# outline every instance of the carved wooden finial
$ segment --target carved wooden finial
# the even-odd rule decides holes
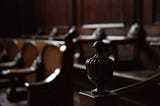
[[[103,29],[99,28],[98,28],[92,33],[92,37],[93,36],[97,39],[95,40],[101,41],[101,40],[106,38],[107,34],[106,33]]]
[[[72,38],[76,38],[78,36],[78,32],[76,27],[74,25],[68,32],[65,37],[65,41],[69,41],[74,39]]]
[[[129,30],[127,34],[128,37],[135,38],[139,40],[145,40],[146,35],[147,37],[146,32],[144,28],[141,24],[137,23],[136,23],[132,25]]]
[[[107,90],[109,87],[111,82],[113,71],[114,66],[113,62],[114,61],[109,58],[109,56],[108,49],[107,48],[104,44],[104,43],[100,41],[96,41],[93,46],[96,50],[96,54],[92,57],[91,58],[86,60],[86,65],[88,76],[89,79],[95,83],[97,88],[93,91],[92,92],[96,94],[103,94],[108,93],[108,90]],[[106,51],[105,49],[106,49],[107,49]]]

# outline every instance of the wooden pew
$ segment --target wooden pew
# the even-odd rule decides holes
[[[1,70],[6,69],[4,68],[9,68],[15,66],[17,61],[20,57],[20,48],[18,46],[17,42],[14,40],[10,40],[12,41],[8,41],[5,47],[5,53],[2,58],[2,63],[1,61],[0,66]]]
[[[112,54],[115,58],[116,64],[118,60],[118,64],[120,65],[116,67],[123,67],[123,64],[131,63],[131,65],[135,64],[135,66],[129,66],[128,68],[134,68],[132,67],[139,68],[153,68],[158,66],[160,61],[160,59],[158,56],[157,58],[158,51],[155,50],[155,48],[151,47],[150,43],[147,39],[148,36],[144,28],[142,27],[144,26],[137,23],[134,23],[130,28],[126,36],[112,37],[114,36],[107,36],[107,39],[104,40],[104,42],[109,44],[112,45]],[[148,59],[153,62],[151,63],[145,63],[149,60],[145,60]],[[151,57],[152,55],[152,59]],[[128,67],[124,67],[126,68]],[[148,65],[149,64],[151,65]]]
[[[127,85],[134,83],[138,81],[144,81],[151,77],[155,75],[156,76],[159,72],[160,71],[155,69],[157,69],[159,64],[158,63],[156,67],[155,64],[149,64],[143,63],[139,65],[136,63],[140,62],[140,59],[142,59],[142,57],[140,57],[140,52],[144,51],[150,54],[154,53],[153,52],[147,49],[150,49],[149,45],[146,43],[149,43],[145,41],[145,36],[143,39],[143,35],[146,36],[142,29],[140,29],[138,33],[133,30],[129,33],[128,34],[128,36],[121,36],[116,38],[116,37],[114,38],[107,36],[107,39],[103,40],[103,42],[110,45],[109,49],[112,50],[109,52],[113,55],[110,56],[115,59],[115,62],[116,68],[113,73],[114,79],[116,78],[116,81],[114,81],[115,84],[111,84],[111,88],[109,89],[113,89],[125,86],[127,86],[126,88],[128,87]],[[124,49],[120,51],[117,49],[119,49],[119,45],[122,46],[122,47],[127,45],[128,46],[127,48],[130,49],[131,49],[131,57],[132,57],[131,59],[129,55],[128,57],[130,58],[124,60],[119,57],[119,53],[120,53],[127,49],[126,48]],[[76,66],[84,70],[85,70],[85,66],[75,64]],[[127,65],[129,62],[130,66],[128,67]],[[123,84],[118,84],[116,85],[116,83],[120,83],[119,82]],[[148,62],[146,61],[141,61],[143,62]],[[129,36],[130,33],[131,36]],[[86,96],[88,94],[87,92]],[[91,95],[91,96],[95,97],[92,95]],[[124,85],[123,83],[124,81]],[[137,32],[137,29],[136,30]],[[139,91],[139,88],[138,89]]]
[[[10,82],[8,92],[8,99],[11,101],[18,101],[19,99],[23,99],[23,98],[25,94],[23,96],[23,91],[22,93],[20,92],[24,90],[22,88],[21,90],[21,85],[23,88],[23,84],[27,75],[29,75],[35,72],[36,70],[37,65],[39,61],[39,53],[36,47],[33,43],[25,43],[22,48],[21,53],[22,57],[19,59],[17,64],[16,67],[5,70],[2,71],[2,74],[6,76],[8,76]],[[21,96],[18,95],[20,94]],[[30,79],[32,79],[31,77]]]
[[[41,69],[45,74],[45,79],[38,82],[32,83],[25,82],[27,83],[25,83],[28,93],[28,105],[31,106],[51,106],[49,105],[56,106],[65,106],[63,105],[69,106],[73,106],[73,91],[72,76],[72,72],[71,72],[73,65],[73,60],[74,50],[75,46],[73,45],[72,38],[68,37],[70,38],[66,38],[64,43],[58,43],[63,41],[59,41],[58,40],[57,44],[52,44],[46,45],[42,53],[42,60]]]
[[[4,51],[5,51],[3,55],[2,56],[2,61],[0,63],[0,78],[1,76],[0,81],[1,88],[8,87],[9,80],[8,77],[7,77],[3,75],[2,76],[2,71],[10,68],[16,68],[18,65],[18,61],[20,60],[21,56],[21,49],[24,43],[23,41],[19,41],[14,39],[10,39],[9,41],[9,38],[5,44],[4,44],[5,46]],[[5,42],[5,39],[3,39],[4,41],[2,42]]]
[[[148,43],[145,39],[146,34],[143,28],[137,24],[134,24],[131,28],[131,29],[127,36],[121,39],[103,40],[104,43],[111,46],[112,52],[111,50],[111,54],[115,60],[115,75],[124,77],[140,81],[145,79],[150,76],[155,74],[159,72],[155,71],[151,71],[157,69],[159,66],[158,58],[154,53],[154,52]]]
[[[79,36],[74,39],[76,46],[76,52],[74,56],[74,63],[73,67],[74,67],[73,71],[74,77],[73,75],[74,83],[74,88],[75,92],[81,91],[83,90],[87,90],[95,87],[93,83],[94,82],[89,81],[86,75],[86,71],[84,67],[85,61],[88,58],[94,55],[95,51],[92,47],[92,45],[95,41],[104,39],[106,36],[105,32],[101,29],[97,28],[99,29],[89,29],[91,30],[85,29],[81,29],[79,32]]]
[[[122,86],[116,89],[112,88],[111,90],[110,87],[111,87],[113,82],[108,80],[103,80],[107,82],[111,82],[106,84],[108,85],[104,91],[99,93],[95,93],[92,91],[87,91],[81,92],[79,93],[80,101],[80,106],[107,106],[105,105],[114,106],[118,106],[116,105],[125,106],[136,106],[149,105],[154,105],[158,106],[160,104],[156,98],[159,97],[160,97],[160,96],[159,92],[158,94],[155,92],[158,92],[160,77],[159,79],[160,74],[160,70],[159,69],[155,70],[149,70],[154,73],[147,75],[147,71],[144,71],[143,75],[144,77],[141,76],[142,74],[142,72],[140,76],[137,72],[137,78],[144,78],[142,81],[142,79],[137,82],[132,83],[125,86]],[[98,54],[100,52],[102,54],[98,56],[102,56],[104,58],[96,58],[95,56],[89,59],[91,61],[86,63],[90,65],[88,66],[87,67],[87,71],[88,70],[90,74],[88,76],[96,82],[98,79],[96,78],[100,78],[102,80],[104,79],[102,78],[108,70],[111,66],[101,68],[100,65],[103,65],[103,60],[107,62],[106,58],[110,55],[107,55],[105,55],[106,53],[109,54],[109,50],[108,45],[103,44],[105,43],[100,43],[104,45],[99,47],[103,47],[99,50],[96,50]],[[107,48],[107,50],[105,52],[104,46],[108,47]],[[117,70],[113,70],[113,75],[114,77],[114,72]],[[96,77],[97,75],[99,76],[99,73],[101,77]],[[136,71],[132,71],[133,74]],[[126,75],[128,74],[126,73],[122,73]],[[93,60],[94,58],[98,60]],[[129,77],[125,79],[128,80]],[[154,97],[155,94],[157,97]],[[98,63],[98,62],[102,62],[102,63]],[[108,74],[105,76],[108,76],[109,72]],[[116,82],[114,82],[114,83],[118,83]]]
[[[27,83],[25,84],[28,90],[28,102],[29,106],[37,106],[35,105],[42,106],[50,106],[48,105],[63,106],[63,105],[72,106],[73,104],[73,94],[70,71],[72,68],[73,56],[69,56],[74,54],[70,51],[66,51],[66,45],[58,45],[60,46],[54,45],[47,45],[44,49],[42,56],[42,65],[44,72],[45,70],[45,75],[46,79],[39,82],[31,83]],[[69,61],[68,62],[68,57],[71,60]]]
[[[9,81],[7,80],[9,83],[10,84],[6,87],[10,87],[9,88],[7,91],[7,97],[9,101],[15,102],[23,100],[27,99],[26,98],[26,90],[24,86],[25,81],[32,82],[38,81],[43,79],[44,77],[44,76],[40,69],[40,71],[38,71],[40,68],[41,57],[43,49],[47,44],[51,43],[53,42],[43,41],[37,41],[26,39],[12,39],[19,42],[19,43],[17,46],[21,47],[20,54],[19,60],[18,58],[17,61],[13,61],[14,64],[15,62],[15,66],[3,68],[1,76],[5,78],[9,79]],[[8,52],[11,54],[12,54],[12,51]],[[22,43],[23,41],[23,45],[22,47]],[[56,43],[55,41],[53,44]],[[8,65],[8,63],[5,64]]]
[[[50,32],[49,34],[45,35],[36,35],[32,36],[32,39],[39,39],[46,40],[50,40],[54,39],[54,37],[58,36],[62,35],[61,36],[66,34],[69,30],[71,28],[67,27],[53,27]]]
[[[63,64],[63,67],[61,68],[65,67],[69,68],[71,70],[70,66],[70,62],[71,62],[72,63],[72,58],[74,57],[70,57],[74,54],[71,52],[75,50],[74,47],[72,39],[76,36],[74,32],[74,30],[73,30],[66,34],[64,41],[60,41],[54,40],[55,41],[41,40],[36,41],[27,39],[23,41],[25,41],[26,42],[22,48],[22,57],[20,61],[18,62],[20,63],[16,68],[12,69],[3,70],[3,75],[8,76],[10,80],[10,83],[8,93],[8,99],[11,101],[16,102],[14,101],[24,100],[26,97],[26,88],[24,88],[24,83],[25,81],[30,82],[43,80],[48,76],[43,73],[45,73],[43,69],[42,71],[41,67],[40,60],[43,50],[44,47],[49,44],[56,45],[67,45],[66,48],[67,48],[64,55],[65,55],[65,61],[68,61],[68,57],[71,61],[66,63],[68,64]],[[65,46],[64,46],[59,49],[61,50],[65,49]],[[70,75],[69,73],[68,71],[68,75]],[[51,66],[52,62],[50,65]],[[19,89],[20,88],[21,88],[23,89]],[[18,83],[18,87],[17,85]],[[71,85],[70,87],[72,87]],[[20,92],[18,91],[20,90]],[[54,66],[54,63],[53,64]],[[49,76],[49,73],[48,74]]]
[[[155,67],[154,65],[147,65],[143,63],[143,68],[141,64],[139,65],[138,66],[137,61],[140,61],[139,56],[139,52],[138,48],[134,48],[136,45],[137,47],[137,39],[134,38],[134,36],[129,36],[131,37],[126,36],[122,36],[114,37],[108,36],[105,38],[107,39],[101,40],[107,44],[111,45],[109,48],[111,52],[111,53],[110,57],[114,59],[115,59],[115,64],[117,64],[115,68],[116,68],[114,72],[113,73],[114,77],[113,79],[116,84],[112,83],[111,89],[119,88],[119,87],[134,83],[138,81],[141,81],[149,77],[150,76],[154,75],[159,72],[155,71],[156,72],[152,71],[158,66]],[[88,80],[86,70],[86,68],[83,61],[83,63],[80,63],[76,61],[74,64],[75,81],[75,85],[77,89],[81,91],[95,88],[95,86],[92,82]],[[123,57],[121,61],[121,58],[119,57],[119,51],[118,53],[117,53],[119,46],[119,45],[123,48],[124,45],[125,47],[127,43],[127,49],[129,49],[127,52],[131,49],[131,51],[133,55],[126,55],[130,57],[129,58],[125,58],[125,61]],[[94,51],[93,54],[94,56],[94,52],[95,52],[91,44],[90,48]],[[130,66],[129,68],[126,64],[129,64]],[[121,50],[120,53],[123,51],[125,50]],[[133,31],[134,33],[134,30],[130,31],[132,32]],[[144,61],[142,62],[146,62],[148,61]],[[142,70],[142,69],[146,69],[146,70]],[[147,70],[149,69],[151,69],[152,70]],[[126,46],[125,49],[126,51]],[[124,54],[123,56],[125,57]],[[141,31],[140,33],[142,33]],[[86,41],[87,43],[87,40]],[[134,50],[136,51],[133,51]],[[144,74],[145,73],[147,74]]]
[[[29,34],[23,34],[22,33],[21,38],[26,39],[35,39],[48,40],[52,40],[53,38],[53,37],[66,34],[69,30],[71,28],[68,26],[53,26],[53,27],[48,29],[48,31],[43,31],[42,28],[39,27],[35,33]]]
[[[152,54],[153,52],[147,49],[152,49],[147,43],[149,42],[144,40],[146,40],[145,37],[143,39],[143,35],[146,36],[142,29],[140,29],[140,32],[136,35],[135,35],[134,30],[130,30],[128,34],[125,36],[115,36],[117,37],[111,36],[107,36],[107,39],[103,40],[103,42],[110,45],[109,50],[112,55],[110,55],[114,60],[115,58],[115,64],[119,64],[116,67],[116,68],[113,73],[113,83],[111,83],[110,89],[114,89],[123,87],[125,88],[124,86],[127,86],[126,89],[130,84],[136,83],[134,82],[144,81],[151,77],[155,75],[156,76],[159,72],[159,70],[157,70],[159,64],[156,65],[150,61],[152,64],[146,65],[146,63],[147,61],[142,60],[143,64],[138,65],[136,61],[139,61],[140,63],[140,59],[144,59],[140,56],[147,56],[145,53],[147,53]],[[128,59],[123,60],[124,58],[121,59],[119,56],[119,52],[118,54],[117,51],[122,52],[125,50],[126,50],[126,48],[120,51],[119,50],[119,45],[121,46],[120,48],[127,45],[127,48],[132,52],[131,54]],[[73,66],[82,71],[83,75],[87,76],[86,69],[87,68],[83,65],[85,64],[73,64],[75,65]],[[139,57],[139,53],[141,50],[141,53],[144,53],[143,55],[141,54]],[[130,67],[126,67],[128,66],[125,64],[130,64]],[[141,47],[138,45],[141,45],[142,49],[138,48]],[[94,86],[92,86],[91,88],[92,90]],[[139,88],[137,89],[140,90],[139,94],[141,91]],[[140,38],[136,38],[139,37],[140,35]],[[131,56],[133,58],[130,58],[130,57]],[[87,94],[84,95],[88,95],[88,92]],[[83,101],[82,101],[83,103],[85,102]],[[130,34],[131,36],[128,35]],[[124,54],[123,56],[125,57]],[[86,90],[88,89],[83,89]],[[131,29],[133,29],[132,27]],[[86,80],[85,82],[87,82]],[[151,82],[150,84],[152,84]],[[156,83],[155,85],[157,85]],[[137,32],[137,29],[136,30]],[[134,33],[131,33],[132,32]],[[154,59],[153,60],[154,62]],[[136,90],[135,91],[136,93]],[[121,93],[120,94],[121,96]],[[93,97],[94,99],[94,96]]]

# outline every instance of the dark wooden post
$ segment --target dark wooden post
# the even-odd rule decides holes
[[[105,46],[103,42],[99,41],[96,41],[93,46],[96,50],[96,52],[95,56],[92,57],[86,61],[86,65],[88,76],[88,78],[96,84],[96,89],[89,91],[79,92],[80,102],[80,106],[118,106],[119,96],[119,95],[113,92],[110,92],[108,89],[110,85],[113,73],[114,63],[113,65],[113,60],[109,58],[109,53],[106,46]]]
[[[83,92],[79,92],[80,104],[80,106],[118,106],[119,102],[119,95],[115,93],[111,93],[111,92],[108,94],[102,95],[104,94],[93,94],[92,91],[85,91]]]

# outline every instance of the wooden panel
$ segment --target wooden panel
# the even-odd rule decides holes
[[[26,0],[28,1],[22,0],[14,0],[14,2],[7,0],[1,0],[0,9],[1,14],[0,15],[0,24],[1,22],[0,28],[2,29],[0,32],[1,35],[12,35],[10,36],[18,35],[24,33],[34,33],[37,29],[41,29],[43,33],[47,34],[48,33],[50,32],[53,26],[67,26],[76,25],[80,26],[85,24],[110,23],[125,23],[125,25],[130,25],[134,22],[137,21],[142,22],[145,24],[159,25],[160,21],[160,6],[159,8],[160,1],[158,0]]]
[[[72,22],[72,1],[70,0],[45,0],[45,11],[44,15],[45,19],[45,32],[46,32],[50,31],[52,27],[58,25],[63,26],[70,25],[74,24]]]
[[[151,24],[153,21],[153,16],[152,18],[153,12],[153,2],[152,4],[153,0],[145,0],[145,2],[143,2],[143,23],[146,24]]]
[[[77,6],[78,4],[78,24],[80,25],[87,24],[104,23],[108,23],[123,22],[124,20],[125,4],[125,0],[79,0]]]
[[[124,23],[127,25],[131,25],[133,21],[133,15],[134,7],[133,9],[134,5],[134,1],[132,0],[125,0],[125,2],[124,6],[125,10],[124,15],[125,13],[124,18]]]
[[[160,5],[159,7],[160,1],[158,0],[145,0],[145,2],[143,2],[143,20],[144,24],[150,24],[154,25],[155,24],[159,24],[160,22]]]
[[[155,12],[154,16],[155,14],[154,18],[155,16],[155,21],[156,23],[160,23],[160,8],[159,4],[160,6],[160,1],[158,0],[154,0],[154,4],[153,4],[155,7],[155,11],[154,14]]]

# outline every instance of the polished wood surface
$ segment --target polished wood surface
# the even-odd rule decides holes
[[[91,35],[78,35],[80,36],[75,39],[76,40],[77,48],[77,52],[78,50],[77,54],[79,53],[80,56],[78,57],[77,61],[79,61],[79,63],[85,63],[86,59],[94,55],[95,51],[92,47],[92,46],[95,41],[99,41],[106,38],[107,35],[104,30],[100,28],[96,28],[92,33]]]
[[[90,91],[85,91],[83,92],[79,92],[80,104],[80,106],[108,106],[106,105],[111,106],[118,106],[119,104],[119,99],[120,101],[119,96],[119,95],[115,93],[111,93],[106,95],[96,95],[94,94]]]
[[[157,69],[143,70],[140,69],[124,71],[120,71],[116,69],[114,71],[113,76],[117,76],[118,78],[122,78],[126,79],[124,81],[134,80],[135,82],[130,81],[132,82],[130,84],[123,86],[119,86],[121,87],[114,89],[115,88],[110,88],[112,89],[111,92],[114,92],[120,94],[120,98],[119,102],[113,102],[109,105],[114,105],[114,103],[118,103],[118,105],[122,105],[131,106],[137,104],[137,106],[143,105],[149,105],[154,104],[158,102],[151,98],[150,97],[150,93],[148,94],[145,92],[148,91],[150,89],[151,91],[149,92],[154,92],[153,89],[155,89],[159,87],[158,83],[159,81],[159,75],[160,77],[159,71],[160,71],[157,67]],[[80,92],[80,104],[87,105],[95,106],[99,104],[97,103],[103,103],[102,101],[100,102],[95,102],[96,100],[97,95],[95,95],[94,99],[91,99],[93,95],[94,95],[92,91],[88,91],[88,92],[92,92],[91,94],[86,92]],[[145,94],[142,96],[146,95],[146,97],[141,97],[144,98],[143,100],[139,99],[139,100],[137,99],[140,92],[142,92]],[[108,98],[105,102],[109,101],[110,99]],[[85,69],[85,66],[84,67],[82,66],[83,69]],[[148,102],[144,100],[148,100],[150,102]],[[75,64],[75,66],[76,66],[78,67],[79,66]],[[101,97],[104,99],[105,99],[105,97]],[[86,68],[90,68],[91,67],[86,67]],[[118,79],[121,80],[123,81],[123,79]],[[95,65],[94,67],[97,65],[95,64],[93,65]],[[116,82],[112,82],[115,83],[116,85]],[[116,99],[111,99],[113,100],[115,100]],[[148,99],[150,98],[150,100]]]
[[[20,49],[21,49],[18,45],[16,41],[17,40],[11,40],[7,42],[5,46],[5,48],[3,52],[4,53],[1,58],[1,63],[0,64],[1,70],[6,69],[10,67],[10,68],[15,66],[16,65],[18,60],[19,60],[21,56],[20,55]]]
[[[16,87],[21,87],[25,86],[23,85],[24,81],[28,78],[26,76],[31,74],[36,70],[36,66],[38,61],[36,60],[38,56],[38,51],[36,47],[35,48],[34,44],[29,43],[25,43],[22,48],[22,52],[21,54],[22,56],[20,60],[18,60],[18,64],[17,67],[9,69],[8,71],[6,70],[3,71],[4,75],[8,75],[10,80],[10,84],[9,87],[10,91],[8,92],[8,96],[9,100],[14,101],[16,101],[22,97],[18,96],[18,92],[21,92],[16,90],[18,88]],[[30,82],[32,80],[35,80],[35,75],[31,75],[29,78]],[[19,83],[19,86],[17,86],[16,82],[17,83]]]
[[[25,83],[28,93],[28,105],[31,106],[36,106],[34,105],[42,106],[46,105],[47,106],[53,105],[60,106],[65,106],[63,105],[72,106],[73,104],[73,88],[72,75],[71,68],[72,70],[73,61],[74,47],[75,47],[72,41],[73,37],[74,36],[70,36],[74,33],[67,33],[69,34],[68,37],[66,37],[64,44],[60,43],[59,45],[51,44],[45,46],[42,53],[42,62],[40,66],[41,66],[39,71],[41,71],[42,70],[45,76],[44,75],[44,79],[42,79],[38,82],[32,83]],[[70,61],[67,60],[69,59]]]
[[[23,52],[21,54],[22,56],[19,61],[17,67],[6,70],[3,70],[3,75],[7,75],[7,76],[10,80],[9,89],[7,92],[7,99],[10,101],[15,102],[23,100],[25,100],[27,96],[26,95],[26,89],[27,88],[31,94],[27,94],[32,96],[32,97],[28,99],[28,105],[35,106],[34,104],[39,104],[39,106],[43,104],[39,103],[39,100],[44,104],[42,106],[47,105],[46,101],[48,101],[48,105],[52,104],[56,104],[61,106],[63,104],[71,106],[73,105],[73,96],[72,75],[71,71],[73,63],[73,56],[75,48],[75,47],[72,40],[78,34],[73,31],[72,31],[66,34],[64,39],[60,41],[56,40],[51,41],[45,40],[37,40],[37,41],[30,39],[16,39],[16,41],[20,41],[19,45],[17,46],[22,47],[20,50],[21,51]],[[44,88],[44,93],[46,90],[46,93],[42,94],[44,98],[38,98],[42,96],[38,96],[34,95],[36,94],[35,90],[37,87],[39,93],[39,89]],[[24,82],[26,82],[27,80],[28,86],[27,84],[28,87],[24,88]],[[34,87],[34,83],[30,85],[30,82],[35,82],[37,81],[43,81],[41,82],[37,82]],[[48,96],[52,99],[47,99],[45,100]],[[24,42],[23,47],[22,45],[22,41]],[[39,99],[45,99],[43,101]],[[62,102],[57,100],[61,100],[64,102]],[[11,47],[15,44],[11,45],[13,44],[10,45]],[[51,91],[55,90],[55,92]],[[70,61],[67,60],[69,59]],[[67,87],[66,85],[67,82]],[[34,92],[31,91],[33,90]]]

